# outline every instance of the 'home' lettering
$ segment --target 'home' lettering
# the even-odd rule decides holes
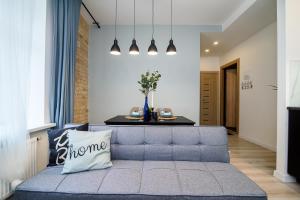
[[[85,146],[81,146],[76,149],[73,148],[73,145],[70,145],[69,148],[69,155],[70,159],[74,158],[75,159],[79,156],[84,156],[87,152],[90,153],[97,151],[105,150],[107,147],[107,143],[103,141],[99,142],[101,143],[92,144]]]

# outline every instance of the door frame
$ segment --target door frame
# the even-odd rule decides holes
[[[224,73],[226,69],[231,67],[232,65],[236,65],[237,67],[237,97],[236,102],[237,100],[236,118],[237,127],[236,128],[236,132],[238,135],[239,131],[239,119],[240,101],[240,58],[238,58],[220,67],[220,124],[223,125],[224,123],[224,88],[225,90],[224,83]]]

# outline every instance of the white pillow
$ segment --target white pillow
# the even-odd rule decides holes
[[[96,169],[102,169],[107,168],[112,166],[110,148],[110,144],[111,134],[112,130],[101,131],[97,132],[92,132],[72,130],[68,130],[69,144],[68,151],[64,166],[62,172],[62,174],[77,172]]]

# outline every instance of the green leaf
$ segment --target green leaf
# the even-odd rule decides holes
[[[148,70],[145,74],[141,74],[141,78],[138,82],[138,84],[142,87],[139,89],[143,94],[148,95],[149,91],[155,91],[157,87],[158,83],[161,77],[161,75],[157,70],[150,73]]]

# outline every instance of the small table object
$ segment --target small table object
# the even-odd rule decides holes
[[[108,125],[187,125],[192,126],[196,123],[195,122],[182,116],[176,116],[176,119],[170,120],[158,120],[156,121],[152,119],[149,121],[145,122],[142,120],[138,120],[130,119],[126,118],[126,115],[119,115],[105,121],[105,124]]]

